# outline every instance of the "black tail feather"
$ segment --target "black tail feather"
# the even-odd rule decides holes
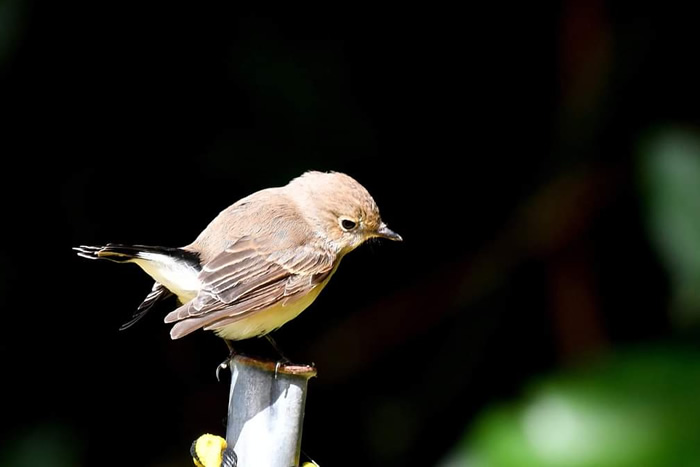
[[[73,248],[79,256],[89,259],[102,259],[120,263],[129,262],[140,258],[146,261],[152,260],[156,262],[168,260],[148,255],[156,255],[163,256],[185,263],[196,271],[201,270],[199,254],[179,248],[139,245],[127,245],[110,243],[104,246],[89,246],[83,245]],[[139,306],[130,320],[121,326],[120,331],[129,328],[145,316],[154,306],[158,302],[175,294],[156,281],[151,291]]]
[[[89,246],[83,245],[73,248],[79,256],[89,259],[105,259],[117,262],[126,262],[138,257],[140,253],[151,253],[164,255],[179,259],[191,264],[197,269],[200,269],[199,254],[179,248],[139,245],[127,245],[110,243],[104,246]]]
[[[173,295],[169,290],[159,283],[155,282],[152,290],[139,306],[134,314],[133,313],[132,319],[122,325],[119,329],[124,330],[130,327],[140,320],[144,315],[150,311],[157,302]]]

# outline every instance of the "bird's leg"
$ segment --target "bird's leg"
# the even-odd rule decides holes
[[[274,349],[279,355],[282,358],[276,362],[275,369],[275,380],[277,377],[279,368],[283,365],[291,364],[291,362],[284,354],[279,347],[274,339],[268,334],[266,334],[265,337]]]
[[[236,354],[236,352],[233,346],[231,341],[227,339],[223,339],[229,350],[229,354],[227,358],[217,366],[216,375],[217,381],[220,381],[219,374],[220,370],[228,368],[230,363]]]
[[[288,359],[281,350],[275,340],[268,334],[267,333],[264,337],[266,338],[273,348],[278,354],[281,358],[281,363],[286,365],[291,363],[291,360]]]

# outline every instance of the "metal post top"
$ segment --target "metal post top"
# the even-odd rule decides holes
[[[249,367],[267,372],[285,375],[304,377],[309,379],[318,375],[315,366],[311,365],[286,364],[278,362],[266,360],[261,360],[241,355],[235,355],[232,360],[232,366]]]

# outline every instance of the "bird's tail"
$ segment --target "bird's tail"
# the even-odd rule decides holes
[[[89,246],[83,245],[73,248],[77,253],[78,256],[89,259],[104,259],[116,262],[128,262],[138,258],[144,258],[144,254],[161,255],[190,262],[196,262],[196,254],[179,248],[162,247],[158,246],[132,245],[126,245],[110,243],[104,246]]]
[[[145,315],[153,306],[156,302],[175,294],[182,303],[189,300],[188,296],[196,293],[197,285],[197,275],[201,268],[197,253],[180,248],[174,248],[155,246],[111,244],[103,246],[81,246],[72,248],[77,252],[78,256],[89,259],[103,259],[120,263],[132,262],[137,264],[156,281],[151,292],[139,306],[131,321],[122,326],[121,329],[128,328]]]

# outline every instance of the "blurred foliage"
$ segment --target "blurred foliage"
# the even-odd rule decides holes
[[[700,465],[700,432],[697,428],[700,417],[700,400],[697,396],[697,389],[700,385],[700,352],[659,347],[621,353],[589,366],[548,377],[533,385],[521,401],[492,408],[478,420],[460,448],[443,466],[496,467],[618,467],[691,466]]]
[[[22,15],[22,2],[19,0],[0,0],[0,67],[9,59],[16,47],[22,28],[22,23],[20,19]]]
[[[570,467],[683,466],[700,465],[700,400],[696,391],[700,384],[700,352],[683,349],[649,347],[642,350],[621,352],[617,351],[586,367],[556,372],[532,386],[522,399],[486,409],[473,425],[455,452],[443,462],[442,467],[458,466],[479,467]],[[637,172],[648,233],[659,259],[666,269],[672,285],[671,318],[680,327],[698,323],[700,316],[700,139],[696,133],[679,127],[664,127],[648,133],[639,146]]]
[[[76,467],[83,464],[78,460],[82,457],[79,448],[81,444],[76,436],[64,424],[48,422],[34,426],[31,430],[16,432],[14,439],[6,440],[0,450],[0,466],[25,467],[48,466],[53,467]]]
[[[686,130],[675,128],[669,128],[655,132],[642,143],[640,153],[640,175],[647,212],[646,217],[651,237],[668,272],[673,288],[672,313],[677,323],[682,325],[697,322],[700,317],[700,137]]]

